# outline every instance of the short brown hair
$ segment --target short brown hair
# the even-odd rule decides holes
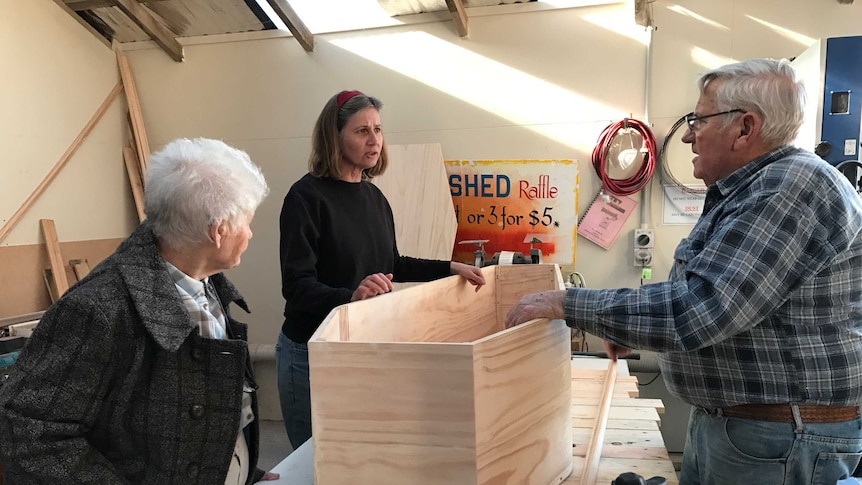
[[[339,139],[341,131],[351,117],[363,109],[371,107],[379,112],[384,105],[376,98],[360,93],[351,97],[339,108],[337,94],[331,97],[324,106],[315,124],[312,137],[312,149],[308,164],[310,174],[319,177],[339,178],[342,154]],[[388,156],[384,137],[381,148],[379,160],[375,166],[363,171],[363,177],[369,179],[384,174],[388,164]]]

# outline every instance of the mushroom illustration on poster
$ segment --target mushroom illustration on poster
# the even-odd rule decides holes
[[[577,238],[578,190],[579,174],[577,160],[445,160],[449,185],[455,209],[457,224],[456,242],[452,260],[472,263],[477,246],[473,244],[458,244],[464,241],[488,240],[484,245],[488,260],[495,252],[508,251],[519,252],[529,258],[531,241],[538,240],[533,246],[542,250],[542,263],[574,264]]]

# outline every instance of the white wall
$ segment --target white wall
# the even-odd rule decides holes
[[[645,37],[642,29],[631,25],[629,8],[623,4],[614,6],[471,18],[470,40],[459,40],[450,22],[316,36],[315,51],[309,55],[291,38],[286,38],[186,47],[186,62],[176,65],[159,50],[132,50],[127,53],[135,69],[149,136],[154,148],[178,136],[205,136],[221,138],[248,151],[263,168],[273,191],[261,207],[252,226],[255,236],[241,266],[231,274],[247,297],[253,310],[251,340],[272,343],[281,324],[282,303],[278,265],[278,216],[284,194],[306,170],[312,126],[325,101],[340,89],[360,89],[384,100],[382,116],[387,144],[441,142],[445,158],[573,158],[581,161],[581,193],[591,195],[597,191],[587,160],[598,133],[609,122],[632,112],[639,117],[644,105]],[[579,244],[578,261],[601,258],[605,267],[626,277],[603,282],[596,276],[596,284],[636,284],[632,269],[616,254],[631,254],[627,238],[605,258],[605,251],[586,242]],[[596,20],[620,23],[625,36],[595,24]]]
[[[21,206],[70,146],[119,79],[114,53],[51,0],[29,0],[22,2],[0,1],[0,146],[4,147],[0,167],[0,225],[4,224]],[[2,242],[2,246],[40,243],[41,238],[38,221],[41,217],[54,219],[60,241],[69,241],[125,237],[134,226],[134,210],[121,153],[125,127],[125,101],[121,94],[44,194],[20,220],[16,227]]]

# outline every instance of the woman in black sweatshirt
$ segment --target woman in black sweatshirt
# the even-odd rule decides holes
[[[285,198],[280,218],[280,256],[282,275],[282,291],[285,301],[284,321],[276,347],[279,396],[287,434],[295,449],[311,437],[311,409],[307,342],[328,313],[338,305],[368,298],[391,291],[393,282],[429,281],[454,274],[462,276],[479,289],[485,283],[480,269],[463,263],[414,258],[400,255],[397,248],[392,210],[384,195],[369,179],[382,174],[388,165],[379,112],[383,103],[358,91],[341,91],[327,102],[315,124],[308,173],[292,186]]]

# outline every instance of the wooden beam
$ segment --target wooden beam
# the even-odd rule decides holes
[[[460,37],[464,38],[468,36],[468,19],[462,0],[446,0],[446,3],[451,14],[457,30]]]
[[[90,10],[97,8],[111,7],[116,6],[115,0],[64,0],[64,2],[71,10],[76,11]],[[140,3],[155,1],[160,1],[158,0],[136,0]]]
[[[134,150],[130,147],[123,147],[123,156],[127,170],[134,201],[139,220],[142,222],[146,217],[144,207],[144,192],[141,177],[140,166]]]
[[[111,42],[100,32],[78,15],[61,0],[53,0],[59,7],[65,11],[83,27],[94,35],[101,42],[107,47],[111,48]]]
[[[8,220],[0,230],[0,243],[17,224],[22,216],[45,190],[79,147],[80,143],[86,138],[107,110],[110,105],[117,96],[122,88],[122,83],[118,82],[102,103],[86,125],[60,159],[42,181],[25,201],[22,205]]]
[[[8,317],[0,318],[0,328],[8,327],[8,326],[21,323],[30,322],[36,320],[40,320],[45,311],[38,311],[25,314],[12,316]]]
[[[45,240],[47,253],[48,253],[53,279],[50,283],[53,294],[58,299],[69,287],[68,279],[66,275],[64,261],[61,254],[59,242],[55,226],[54,221],[50,219],[40,219],[40,224]]]
[[[650,2],[651,0],[635,0],[634,4],[635,20],[637,25],[645,27],[651,27],[653,22],[652,13]]]
[[[157,20],[149,9],[142,5],[136,0],[113,0],[115,4],[121,10],[146,33],[173,59],[177,62],[182,62],[184,57],[184,52],[183,47],[177,40],[177,35]]]
[[[56,293],[56,287],[55,282],[51,268],[47,268],[43,270],[43,281],[45,282],[46,288],[48,292],[51,303],[56,302],[59,298]]]
[[[588,446],[580,483],[585,484],[592,484],[596,483],[599,465],[602,453],[602,448],[616,381],[617,373],[617,360],[610,360],[608,365],[600,404],[593,429],[592,436]]]
[[[134,146],[137,154],[137,161],[141,168],[141,177],[145,172],[150,153],[148,138],[146,132],[140,103],[132,70],[127,58],[123,52],[119,50],[117,52],[117,59],[129,109],[129,116]]]
[[[79,281],[88,275],[90,271],[90,267],[87,259],[73,259],[69,261],[69,263],[73,270],[77,281]]]
[[[293,9],[287,0],[266,0],[278,16],[286,25],[290,31],[302,46],[306,52],[312,52],[314,45],[314,39],[313,35]]]

